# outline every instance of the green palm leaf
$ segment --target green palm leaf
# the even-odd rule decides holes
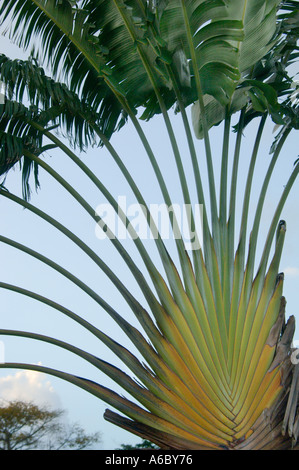
[[[12,13],[15,23],[12,33],[23,46],[27,47],[32,36],[40,37],[45,44],[44,53],[48,60],[54,60],[51,66],[55,74],[61,70],[73,90],[77,91],[82,87],[82,97],[96,107],[101,106],[103,114],[118,108],[118,117],[124,104],[118,93],[123,93],[131,109],[149,104],[153,110],[154,92],[150,78],[144,68],[140,50],[150,66],[168,108],[176,101],[167,69],[167,64],[175,68],[176,76],[186,60],[191,61],[188,81],[191,87],[188,104],[196,99],[196,88],[192,84],[191,76],[199,73],[203,93],[208,93],[225,103],[230,99],[242,71],[249,68],[265,55],[271,46],[270,42],[275,32],[277,0],[267,1],[267,8],[260,0],[253,3],[230,1],[227,5],[222,1],[158,2],[158,6],[151,11],[146,2],[130,1],[87,1],[82,3],[82,8],[74,7],[67,1],[29,1],[23,2],[5,2],[1,10],[5,17]],[[251,41],[259,33],[260,48],[253,56]],[[184,9],[190,20],[187,25],[184,20]],[[145,28],[150,17],[151,28]],[[186,82],[181,76],[181,87]],[[157,104],[154,112],[160,112]],[[163,73],[154,72],[155,67]],[[218,78],[223,85],[220,89]]]

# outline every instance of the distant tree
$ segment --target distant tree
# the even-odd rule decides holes
[[[126,450],[145,449],[158,449],[158,446],[157,446],[148,440],[142,440],[142,442],[133,446],[129,444],[122,444],[120,449],[116,449],[119,450]]]
[[[82,450],[99,441],[100,437],[99,432],[91,435],[86,435],[83,429],[78,424],[66,425],[60,420],[65,411],[60,410],[51,410],[46,407],[42,407],[26,402],[16,400],[4,404],[0,404],[0,450],[30,450],[34,449],[47,450],[60,450],[65,449]]]

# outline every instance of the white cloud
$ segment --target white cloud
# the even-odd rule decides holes
[[[299,275],[299,268],[297,267],[286,267],[283,271],[286,276],[294,277],[298,277]]]
[[[40,373],[35,371],[25,370],[17,371],[14,375],[9,375],[4,377],[0,377],[0,398],[6,401],[19,400],[32,402],[38,405],[46,405],[57,409],[61,407],[60,400],[58,395],[51,384],[46,375]]]

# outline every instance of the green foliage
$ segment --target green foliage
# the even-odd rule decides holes
[[[83,429],[76,424],[70,426],[64,424],[61,420],[63,413],[61,410],[52,410],[48,408],[35,405],[34,404],[16,400],[8,403],[2,403],[0,407],[0,450],[32,450],[36,449],[43,450],[61,450],[66,449],[81,450],[89,447],[99,441],[99,433],[91,435],[86,435]]]
[[[91,105],[100,114],[105,125],[103,131],[108,137],[123,123],[122,114],[134,112],[140,107],[145,108],[144,115],[148,118],[161,111],[156,92],[157,88],[168,109],[177,102],[176,90],[179,89],[186,106],[197,100],[198,87],[205,93],[209,93],[224,105],[228,103],[242,74],[248,75],[247,71],[263,57],[273,45],[273,38],[276,32],[275,17],[278,0],[267,1],[267,8],[258,0],[250,3],[233,0],[226,2],[222,0],[212,1],[182,1],[160,2],[155,5],[144,1],[121,1],[93,0],[71,3],[67,0],[29,1],[9,1],[3,3],[1,10],[4,19],[11,13],[16,19],[11,33],[23,47],[28,47],[34,38],[39,38],[44,45],[43,52],[54,75],[62,74],[71,90],[79,92],[83,101]],[[259,41],[259,48],[252,47],[252,41]]]
[[[135,445],[122,444],[120,449],[116,449],[119,450],[129,450],[152,449],[158,449],[158,447],[149,441],[144,439],[142,442]]]

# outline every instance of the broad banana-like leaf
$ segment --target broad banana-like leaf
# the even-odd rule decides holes
[[[208,95],[204,96],[205,119],[209,128],[221,122],[227,114],[233,114],[242,109],[248,102],[251,106],[251,112],[247,111],[248,115],[264,111],[268,107],[274,121],[281,123],[281,117],[275,110],[275,98],[268,99],[264,96],[262,87],[268,83],[270,94],[272,85],[277,94],[286,91],[277,84],[281,81],[281,69],[276,68],[277,58],[284,54],[286,62],[292,46],[288,49],[290,44],[294,39],[293,33],[298,26],[298,21],[290,19],[289,15],[279,15],[279,26],[277,26],[278,36],[276,33],[272,16],[276,14],[275,2],[255,2],[257,3],[239,2],[232,3],[228,6],[230,17],[243,19],[245,33],[243,41],[239,45],[239,61],[240,79],[236,88],[228,104],[220,103],[214,96]],[[202,112],[197,101],[192,108],[193,129],[197,138],[203,139],[203,131]],[[296,18],[297,2],[293,2],[292,7],[285,4],[285,2],[281,5],[282,11],[293,7],[292,16]],[[259,37],[261,41],[261,48],[254,46],[255,41],[259,42]],[[247,80],[254,79],[254,83]],[[251,83],[250,87],[246,86]]]

